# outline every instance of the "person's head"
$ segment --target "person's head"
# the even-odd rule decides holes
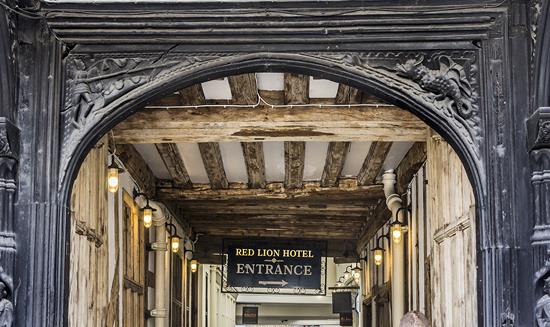
[[[430,327],[429,322],[425,316],[425,315],[420,312],[416,311],[411,311],[404,315],[400,322],[400,327]]]

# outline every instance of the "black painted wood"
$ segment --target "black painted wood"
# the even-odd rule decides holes
[[[529,199],[534,194],[529,182],[524,122],[532,111],[527,69],[531,64],[526,40],[529,32],[527,3],[520,1],[463,1],[456,7],[454,1],[402,1],[375,0],[358,3],[350,1],[251,3],[235,5],[195,3],[173,5],[149,3],[129,6],[125,4],[44,4],[39,14],[48,13],[47,23],[64,44],[60,44],[42,23],[0,14],[0,71],[7,82],[0,84],[0,114],[16,122],[21,132],[21,143],[16,216],[17,249],[15,281],[17,297],[16,316],[18,326],[62,326],[66,320],[66,308],[69,196],[73,180],[87,151],[102,135],[149,100],[210,78],[259,71],[279,71],[314,75],[345,83],[408,109],[426,121],[448,141],[462,158],[474,187],[477,205],[479,326],[489,327],[512,323],[516,326],[532,326],[535,295],[533,291],[533,250],[529,243],[534,216]],[[434,74],[444,74],[442,54],[464,69],[471,92],[429,101],[441,89],[425,89],[406,67],[408,58]],[[532,88],[539,88],[537,104],[547,100],[548,76],[543,74]],[[472,116],[455,111],[453,106],[464,100],[476,107]],[[536,52],[539,70],[549,66],[547,47]],[[18,43],[13,45],[9,25],[16,26]],[[549,32],[543,28],[539,33],[541,40],[548,39]],[[16,49],[18,65],[13,65],[12,49]],[[125,71],[137,83],[121,78]],[[386,13],[375,11],[375,7],[389,9]],[[9,98],[15,88],[19,90],[17,97]],[[136,15],[127,15],[128,10],[134,10]],[[90,85],[86,79],[98,82]],[[110,13],[118,19],[107,18]]]

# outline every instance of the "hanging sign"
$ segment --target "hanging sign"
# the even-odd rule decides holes
[[[224,258],[223,267],[224,281],[222,291],[234,293],[258,293],[326,295],[326,242],[322,241],[287,240],[275,239],[223,239],[223,254]]]

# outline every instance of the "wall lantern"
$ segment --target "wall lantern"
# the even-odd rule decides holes
[[[376,247],[373,249],[372,249],[374,256],[374,262],[376,266],[380,266],[382,263],[383,262],[384,250],[380,245],[380,239],[382,238],[386,238],[389,242],[389,238],[388,234],[383,234],[378,237],[376,241]]]
[[[404,207],[398,209],[396,215],[395,219],[390,225],[391,237],[394,243],[400,243],[403,237],[403,234],[406,229],[406,225],[403,223],[399,221],[399,213],[402,209],[403,210],[407,211],[408,209]]]
[[[190,265],[191,271],[192,273],[196,273],[198,268],[198,261],[196,260],[191,260]]]
[[[147,198],[146,206],[140,210],[144,211],[143,212],[143,219],[144,227],[147,228],[151,227],[153,222],[153,212],[157,210],[153,208],[149,205],[149,201]]]
[[[177,228],[174,224],[166,222],[165,225],[167,232],[168,230],[170,241],[170,246],[171,250],[173,253],[177,253],[179,251],[181,238],[177,233]]]
[[[135,199],[140,196],[144,196],[146,200],[146,204],[143,208],[139,209],[143,212],[143,223],[145,228],[148,228],[152,226],[153,222],[153,213],[157,210],[150,206],[149,199],[146,195],[145,193],[141,193],[134,189],[133,196],[134,200]]]
[[[115,156],[113,153],[111,156],[111,163],[108,167],[107,176],[107,187],[109,192],[114,193],[118,191],[119,183],[119,174],[125,170],[121,169],[116,163],[115,160]]]

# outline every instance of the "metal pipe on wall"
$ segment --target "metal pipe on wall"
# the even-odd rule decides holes
[[[392,262],[391,267],[391,307],[392,327],[399,327],[401,318],[405,315],[405,289],[406,285],[405,280],[405,245],[403,241],[397,243],[390,241],[391,255]],[[392,217],[403,221],[403,210],[399,210],[403,205],[401,197],[397,194],[395,189],[396,179],[396,175],[393,170],[387,170],[383,175],[384,195],[385,193],[387,207],[392,213]]]
[[[155,285],[158,285],[154,289],[154,308],[150,309],[150,314],[154,321],[154,327],[163,327],[167,325],[168,319],[168,310],[165,305],[165,283],[167,271],[165,266],[167,249],[167,244],[166,240],[167,234],[165,225],[166,219],[165,213],[162,205],[154,201],[149,201],[149,205],[155,210],[153,213],[153,224],[155,231],[155,242],[151,243],[151,248],[155,255]],[[136,200],[141,208],[145,205],[144,201],[139,196]]]

